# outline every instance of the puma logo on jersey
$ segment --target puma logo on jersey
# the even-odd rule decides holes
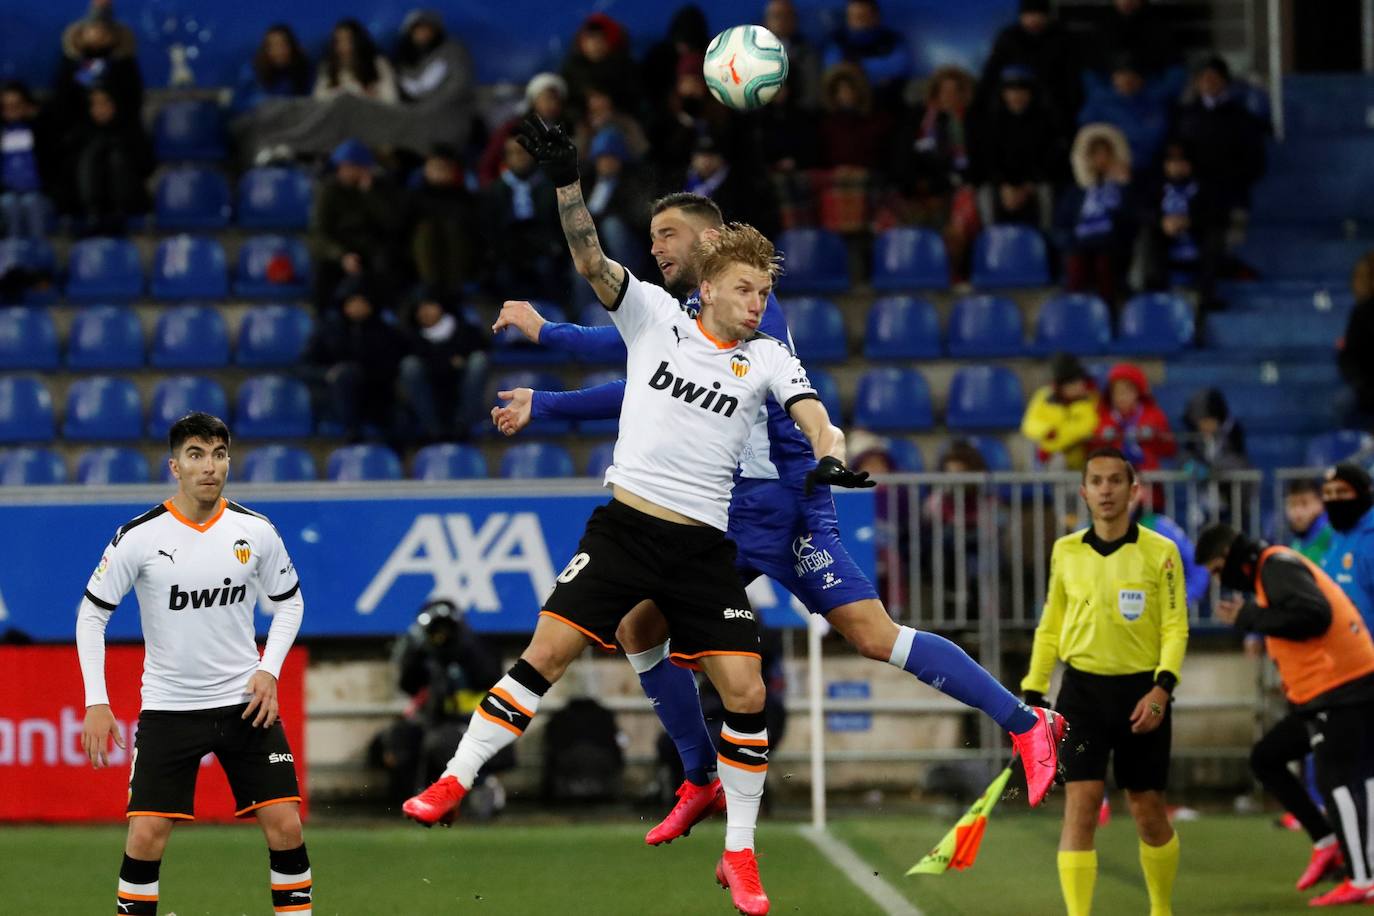
[[[664,359],[648,383],[652,389],[668,392],[671,397],[727,417],[732,417],[739,404],[738,398],[720,393],[721,383],[713,382],[710,388],[676,376],[670,371],[668,362]]]
[[[178,611],[188,608],[197,609],[215,606],[225,606],[246,601],[246,585],[233,586],[230,578],[224,578],[222,588],[214,588],[182,591],[178,583],[171,586],[168,609]]]
[[[171,553],[160,549],[157,552],[158,555],[167,557],[173,564],[175,564],[174,553],[176,552],[175,548]]]
[[[684,338],[679,329],[675,324],[671,328],[673,333],[675,337],[676,344],[680,346],[680,344]]]

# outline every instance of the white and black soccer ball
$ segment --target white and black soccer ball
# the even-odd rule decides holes
[[[782,43],[771,31],[761,26],[743,25],[724,30],[713,39],[706,50],[703,68],[705,80],[710,91],[716,99],[729,108],[742,111],[757,109],[768,103],[784,84],[788,74],[788,59]]]

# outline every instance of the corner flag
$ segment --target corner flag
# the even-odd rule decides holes
[[[934,848],[909,870],[905,875],[926,874],[941,874],[949,869],[962,870],[973,866],[985,832],[989,815],[1001,796],[1011,775],[1011,767],[1007,766],[993,781],[985,791]]]

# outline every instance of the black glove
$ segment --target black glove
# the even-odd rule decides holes
[[[1025,691],[1023,694],[1023,700],[1026,705],[1033,707],[1049,707],[1050,704],[1044,694],[1036,691]]]
[[[826,485],[847,488],[868,488],[876,486],[876,482],[869,479],[869,472],[855,472],[845,467],[843,463],[833,456],[826,456],[818,461],[817,465],[805,476],[804,495],[811,496],[817,485]]]
[[[536,161],[557,189],[579,182],[578,159],[578,149],[560,125],[548,125],[532,110],[521,121],[516,129],[516,140]]]

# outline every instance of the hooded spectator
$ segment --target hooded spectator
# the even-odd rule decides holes
[[[397,373],[404,351],[403,340],[393,324],[383,319],[374,297],[361,276],[351,276],[344,279],[334,293],[334,305],[319,324],[308,348],[308,361],[321,370],[333,418],[343,426],[347,440],[357,442],[364,438],[369,427],[389,431],[393,425]]]
[[[478,243],[473,233],[478,220],[476,201],[466,185],[460,153],[452,148],[440,145],[432,151],[412,181],[406,223],[412,228],[411,251],[419,278],[439,295],[455,296],[467,281],[474,279],[477,273]]]
[[[526,85],[522,110],[493,131],[479,161],[477,172],[479,182],[483,187],[498,178],[504,163],[506,141],[511,138],[526,112],[533,112],[550,125],[558,124],[567,129],[571,128],[566,107],[568,92],[567,83],[560,75],[550,72],[535,74]]]
[[[905,37],[900,33],[882,24],[878,0],[847,0],[844,13],[844,24],[832,35],[831,44],[825,51],[823,62],[826,72],[842,63],[854,64],[862,68],[873,93],[874,108],[894,116],[903,109],[906,85],[912,74],[912,63]]]
[[[416,417],[427,440],[466,439],[484,407],[488,340],[481,328],[471,322],[448,298],[429,288],[422,288],[405,313],[407,355],[401,361],[399,379],[402,396]]]
[[[392,67],[380,52],[370,33],[357,19],[347,18],[339,22],[332,31],[327,50],[320,66],[313,93],[316,100],[328,100],[347,94],[387,104],[394,104],[399,100]]]
[[[235,114],[249,111],[268,99],[309,96],[312,88],[312,70],[310,61],[290,26],[283,23],[276,23],[267,29],[252,60],[243,66],[230,108]]]
[[[1022,420],[1021,433],[1035,445],[1037,462],[1042,466],[1054,469],[1081,470],[1085,462],[1086,446],[1097,430],[1099,397],[1091,377],[1076,356],[1060,353],[1051,360],[1052,383],[1038,389],[1032,394]]]
[[[563,63],[562,74],[568,88],[568,106],[575,122],[580,117],[585,106],[587,91],[592,87],[599,87],[611,93],[620,109],[626,111],[636,111],[640,100],[638,89],[640,80],[629,51],[629,39],[623,25],[604,13],[593,13],[585,19],[574,38],[573,45]]]
[[[819,108],[820,96],[821,57],[817,48],[802,35],[799,28],[797,12],[793,0],[768,0],[765,7],[764,24],[781,42],[788,58],[788,74],[787,85],[796,104],[805,109]]]
[[[137,61],[133,56],[120,54],[119,33],[112,19],[105,16],[83,19],[74,40],[75,56],[65,56],[60,65],[54,88],[54,110],[62,129],[72,129],[88,117],[88,94],[98,86],[112,99],[119,120],[141,126],[144,85]]]
[[[1367,470],[1352,462],[1341,462],[1326,471],[1322,489],[1323,502],[1328,520],[1335,533],[1322,564],[1324,571],[1333,578],[1359,610],[1368,626],[1374,626],[1374,486]]]
[[[1216,205],[1224,210],[1217,222],[1228,222],[1231,211],[1249,208],[1250,190],[1264,173],[1266,125],[1248,109],[1239,94],[1233,91],[1231,71],[1223,58],[1213,57],[1204,62],[1194,74],[1194,97],[1179,113],[1176,133],[1193,154],[1193,166],[1198,179],[1213,188]]]
[[[1207,388],[1197,392],[1189,401],[1185,411],[1184,426],[1187,433],[1183,450],[1185,465],[1201,476],[1248,467],[1243,426],[1231,414],[1225,395],[1217,388]]]
[[[579,151],[590,159],[587,152],[595,136],[605,130],[614,130],[621,136],[629,156],[637,161],[642,160],[649,152],[649,141],[639,122],[631,115],[616,108],[614,98],[610,93],[598,88],[589,88],[583,115],[573,131],[573,139]]]
[[[1101,447],[1119,448],[1139,471],[1159,470],[1164,459],[1170,458],[1177,452],[1177,444],[1167,418],[1152,396],[1147,378],[1138,365],[1122,362],[1112,367],[1108,376],[1107,387],[1100,400],[1098,426],[1088,451]]]
[[[653,45],[644,56],[642,67],[644,94],[650,104],[659,104],[673,89],[680,61],[685,57],[698,58],[704,55],[710,36],[706,16],[699,6],[689,3],[678,8],[672,17],[665,37]]]
[[[376,171],[376,161],[370,150],[358,140],[348,140],[338,146],[329,157],[334,173],[322,183],[316,194],[311,224],[311,240],[319,301],[324,306],[344,276],[366,277],[371,289],[384,302],[390,302],[408,275],[402,250],[409,238],[403,229],[404,209],[399,190]]]
[[[465,106],[469,104],[476,82],[472,61],[466,47],[457,39],[446,32],[441,15],[437,11],[416,9],[408,13],[403,22],[395,54],[396,80],[402,100],[412,103],[434,100],[446,105]]]
[[[1020,0],[1017,20],[998,33],[981,75],[975,104],[980,113],[995,107],[995,98],[1004,82],[1003,75],[1008,67],[1022,68],[1038,91],[1043,103],[1052,114],[1056,129],[1065,135],[1073,123],[1082,101],[1080,67],[1072,40],[1063,26],[1052,18],[1049,0]]]
[[[74,61],[82,59],[83,29],[89,22],[102,22],[110,28],[114,41],[111,50],[111,56],[117,59],[131,59],[137,54],[137,42],[133,30],[127,25],[119,21],[115,17],[113,0],[91,0],[86,16],[69,23],[64,29],[61,38],[62,51],[65,57]]]
[[[97,85],[88,93],[88,117],[66,137],[63,145],[74,157],[77,201],[76,214],[82,221],[84,232],[100,235],[121,235],[125,233],[129,217],[146,211],[148,203],[145,184],[154,164],[150,143],[138,120],[121,116],[115,96]]]
[[[1106,124],[1088,124],[1080,130],[1073,146],[1072,163],[1077,188],[1066,193],[1059,206],[1059,220],[1065,253],[1065,284],[1071,292],[1094,292],[1112,307],[1116,305],[1124,289],[1138,224],[1138,214],[1131,188],[1131,154],[1124,137],[1116,128]]]
[[[59,163],[62,153],[48,121],[44,118],[29,88],[21,82],[11,80],[0,87],[0,211],[8,237],[36,238],[45,236],[52,192],[61,182],[54,166]]]
[[[889,147],[893,121],[888,112],[875,108],[872,91],[863,69],[853,63],[841,63],[827,69],[823,81],[824,113],[820,121],[821,162],[826,167],[844,166],[871,169],[881,165]]]
[[[1374,425],[1374,251],[1369,251],[1357,262],[1352,273],[1351,287],[1356,302],[1350,313],[1344,335],[1338,343],[1337,359],[1340,372],[1348,388],[1348,420],[1353,427],[1369,429]]]
[[[1137,180],[1157,175],[1158,160],[1170,128],[1171,108],[1170,87],[1150,84],[1146,81],[1141,64],[1133,57],[1124,54],[1112,66],[1110,84],[1106,89],[1092,94],[1080,112],[1078,121],[1081,126],[1097,122],[1109,124],[1121,131],[1128,142]]]
[[[974,179],[982,185],[980,206],[984,223],[1009,223],[1044,224],[1049,222],[1049,183],[1056,178],[1057,167],[1063,148],[1050,113],[1037,99],[1034,76],[1024,67],[1010,66],[1001,73],[1001,88],[992,114],[977,121],[977,133],[970,145]]]

